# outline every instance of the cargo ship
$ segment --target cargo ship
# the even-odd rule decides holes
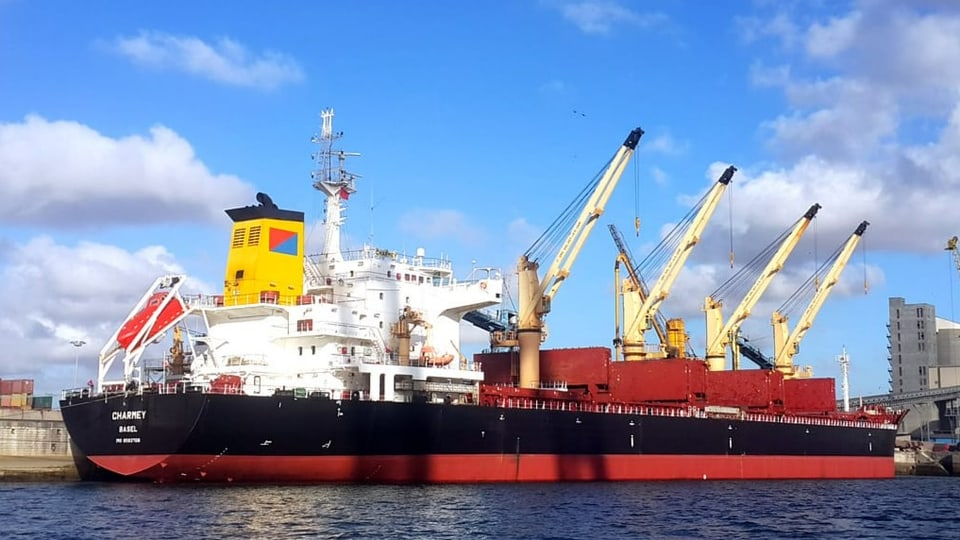
[[[279,208],[268,195],[258,193],[256,205],[226,210],[233,224],[222,291],[217,294],[188,294],[186,275],[162,275],[149,287],[101,350],[97,382],[86,388],[65,390],[59,404],[82,479],[168,483],[245,482],[439,483],[810,478],[882,478],[894,475],[893,450],[900,413],[880,408],[838,411],[833,379],[807,377],[790,369],[725,369],[716,358],[699,359],[685,353],[682,329],[672,320],[659,348],[638,342],[647,324],[662,333],[654,318],[631,325],[613,348],[539,349],[546,334],[542,319],[643,133],[639,128],[631,132],[584,197],[580,212],[543,280],[533,250],[522,256],[518,268],[519,311],[503,310],[505,279],[499,268],[475,266],[467,277],[458,280],[448,259],[367,246],[354,250],[341,249],[340,232],[358,177],[345,169],[347,154],[334,148],[333,110],[326,110],[318,136],[312,186],[326,195],[322,254],[304,255],[304,213]],[[468,359],[461,351],[461,325],[473,324],[491,333],[491,348]],[[666,295],[633,281],[631,307],[654,304]],[[717,184],[729,183],[732,166]]]

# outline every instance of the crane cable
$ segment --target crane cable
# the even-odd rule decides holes
[[[813,240],[814,244],[813,248],[814,264],[815,271],[814,290],[818,289],[820,284],[820,275],[819,277],[820,267],[818,257],[818,247],[819,231],[818,220],[815,220],[814,225],[814,236]]]
[[[733,219],[733,189],[728,189],[727,194],[728,198],[729,220],[729,263],[731,271],[734,267],[734,242]]]
[[[860,247],[862,256],[863,274],[863,283],[864,295],[868,294],[869,289],[868,280],[867,264],[866,255],[866,246],[862,237],[861,236],[860,243]]]
[[[640,209],[640,191],[639,168],[638,161],[633,159],[634,177],[635,221],[634,221],[636,237],[639,237],[640,227],[640,219],[639,215]]]

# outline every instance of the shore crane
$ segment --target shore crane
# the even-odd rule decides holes
[[[539,262],[533,255],[533,251],[542,240],[553,231],[548,231],[518,259],[518,313],[516,343],[519,347],[519,375],[521,388],[540,388],[539,348],[543,339],[544,317],[551,309],[551,302],[566,279],[586,239],[599,219],[643,133],[642,129],[634,128],[624,141],[597,182],[565,238],[553,261],[543,276],[542,281],[538,276]]]
[[[705,299],[704,308],[706,316],[706,357],[710,371],[724,370],[726,363],[726,348],[730,345],[733,352],[733,369],[739,369],[738,354],[736,347],[731,346],[735,343],[737,333],[744,320],[750,316],[753,309],[776,275],[783,267],[787,259],[797,245],[821,206],[816,202],[807,211],[791,228],[763,269],[758,280],[754,283],[724,325],[722,314],[722,303],[716,292]],[[744,266],[745,270],[753,267],[752,262]],[[731,279],[737,279],[740,272]],[[758,257],[767,253],[765,250]]]
[[[641,303],[637,294],[624,297],[624,307],[625,321],[630,321],[624,330],[623,345],[624,360],[630,361],[664,357],[666,342],[661,342],[659,351],[655,352],[646,350],[645,333],[653,324],[656,313],[663,301],[668,297],[672,286],[693,248],[699,241],[702,233],[737,169],[733,166],[729,166],[700,202],[700,207],[663,270],[647,296]]]
[[[953,258],[954,264],[958,272],[960,272],[960,249],[958,249],[958,241],[960,241],[957,236],[953,236],[952,238],[948,239],[945,249],[946,250],[951,252]]]
[[[839,281],[839,277],[869,224],[867,221],[862,221],[838,251],[831,257],[833,264],[817,288],[810,302],[791,333],[789,332],[787,318],[781,310],[774,311],[772,322],[774,329],[774,361],[775,369],[784,373],[784,377],[807,377],[812,376],[812,372],[808,369],[804,372],[797,373],[793,360],[799,349],[799,343],[812,325],[813,321],[833,287]]]

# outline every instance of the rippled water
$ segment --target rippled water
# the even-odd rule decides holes
[[[514,485],[396,486],[177,486],[80,483],[0,484],[0,538],[76,539],[313,538],[544,538],[577,540],[605,538],[960,538],[960,478],[908,478],[870,481],[820,481],[581,483]]]

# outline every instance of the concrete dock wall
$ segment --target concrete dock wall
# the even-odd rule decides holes
[[[48,410],[44,411],[9,409],[0,409],[0,456],[47,457],[70,457],[69,438],[60,411]]]

